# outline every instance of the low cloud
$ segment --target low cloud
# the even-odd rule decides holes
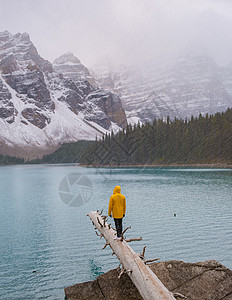
[[[232,3],[228,0],[156,0],[87,0],[83,1],[79,0],[0,0],[1,14],[0,26],[1,31],[7,30],[13,33],[22,32],[28,32],[42,57],[52,61],[57,57],[65,52],[70,51],[80,58],[83,63],[90,66],[98,62],[106,57],[110,57],[115,64],[139,64],[148,61],[162,61],[169,57],[189,52],[198,53],[208,53],[220,64],[226,64],[232,61],[232,39],[230,38],[232,26]]]

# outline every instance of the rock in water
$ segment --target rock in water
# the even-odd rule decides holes
[[[187,263],[175,260],[166,262],[152,263],[150,266],[151,269],[171,292],[186,296],[188,300],[232,300],[232,271],[228,269],[216,261],[212,260],[195,263]],[[99,300],[103,299],[108,300],[112,299],[117,300],[142,300],[142,298],[127,274],[123,274],[119,280],[117,268],[104,274],[99,276],[96,280],[78,284],[65,288],[65,294],[68,300],[82,300],[86,299],[93,300]],[[178,295],[177,300],[181,299]]]

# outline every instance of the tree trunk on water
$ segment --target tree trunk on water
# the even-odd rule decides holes
[[[106,239],[106,243],[110,246],[118,258],[123,267],[123,268],[137,288],[142,297],[146,300],[175,300],[174,296],[167,289],[158,278],[143,261],[138,254],[134,252],[132,248],[128,245],[126,241],[114,240],[115,235],[115,231],[105,222],[104,218],[101,217],[98,212],[91,211],[88,215],[94,224],[101,234]]]

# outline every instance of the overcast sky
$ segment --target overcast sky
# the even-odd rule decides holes
[[[232,62],[232,0],[226,0],[104,0],[0,0],[0,31],[7,30],[14,34],[26,32],[30,34],[31,39],[42,57],[51,61],[66,52],[71,51],[88,67],[98,62],[104,58],[110,58],[117,64],[135,64],[151,60],[156,61],[180,53],[191,51],[195,52],[202,51],[209,54],[221,64]]]

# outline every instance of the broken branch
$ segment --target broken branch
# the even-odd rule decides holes
[[[144,258],[145,254],[146,246],[144,246],[143,249],[142,255]]]
[[[131,226],[127,227],[127,228],[123,230],[122,235],[129,229],[131,229]]]
[[[106,242],[102,249],[104,249],[109,245],[108,241],[107,244]]]
[[[100,226],[103,227],[103,226],[98,217],[97,216],[97,220]]]
[[[95,230],[96,235],[100,237],[101,239],[103,235],[102,234],[98,234],[97,230],[96,232]]]
[[[143,240],[142,239],[142,237],[138,238],[126,239],[125,240],[126,242],[139,241]]]
[[[118,279],[120,279],[123,274],[124,272],[125,274],[125,271],[123,267],[122,270],[120,272],[118,276]]]
[[[132,227],[130,226],[126,228],[125,228],[121,235],[121,241],[123,241],[124,237],[124,233],[129,229]]]
[[[157,259],[147,260],[143,262],[146,264],[159,260],[161,258],[155,258]]]
[[[142,253],[139,254],[139,257],[143,260],[145,260],[145,254],[146,246],[144,246],[143,249]]]
[[[182,299],[187,299],[187,297],[179,293],[173,293],[173,295],[176,299],[178,297]]]

